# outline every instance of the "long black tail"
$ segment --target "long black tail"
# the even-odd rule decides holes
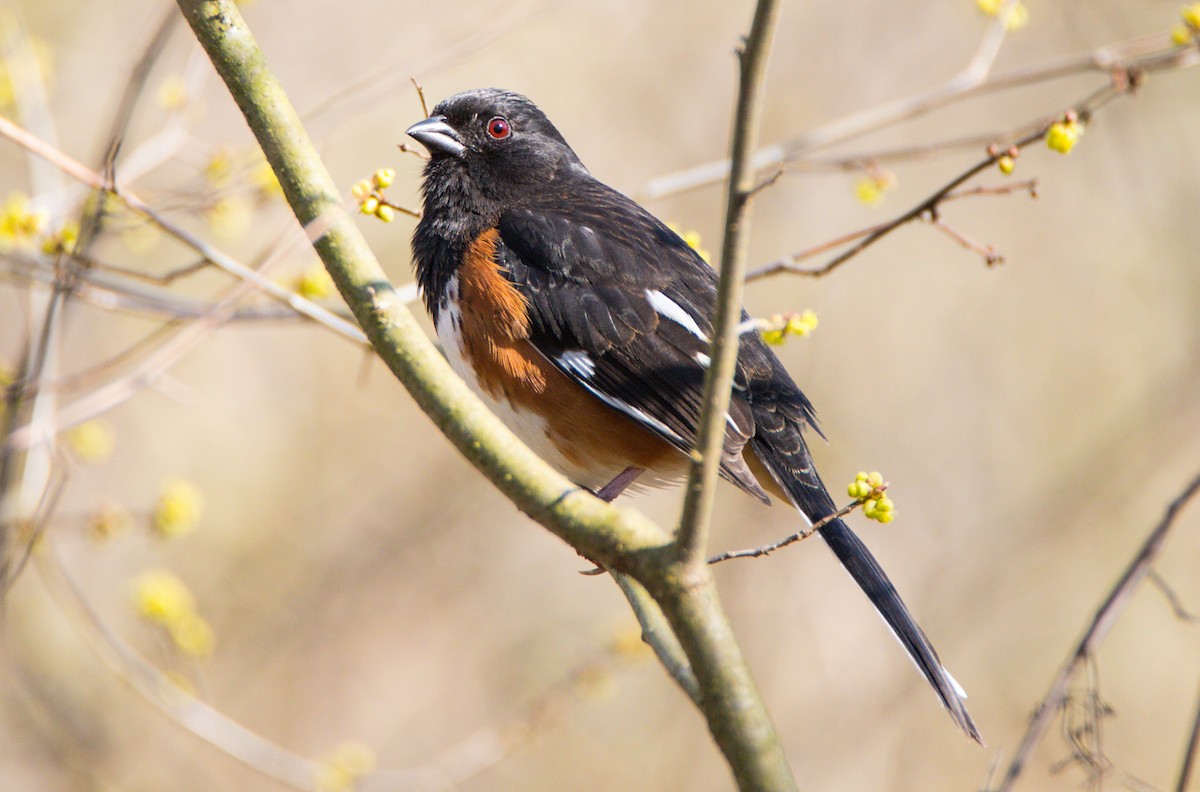
[[[965,693],[941,663],[932,645],[909,611],[886,574],[865,545],[842,520],[837,519],[822,527],[820,533],[845,568],[871,601],[932,687],[953,719],[966,734],[982,745],[983,741],[964,704]],[[836,509],[813,464],[797,423],[772,410],[770,415],[755,414],[759,432],[751,442],[753,450],[804,515],[814,521],[833,513]]]

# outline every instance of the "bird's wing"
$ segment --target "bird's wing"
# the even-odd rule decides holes
[[[686,453],[693,445],[702,407],[704,375],[708,364],[711,328],[708,317],[715,294],[715,278],[710,268],[678,236],[627,199],[597,184],[590,203],[574,193],[569,212],[549,206],[508,211],[500,217],[496,261],[527,301],[530,318],[530,343],[560,371],[605,403],[632,418]],[[767,503],[769,499],[741,457],[742,448],[755,432],[751,407],[744,396],[746,372],[739,370],[727,416],[721,470],[728,480]]]

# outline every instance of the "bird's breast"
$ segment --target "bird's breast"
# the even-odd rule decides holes
[[[485,232],[470,245],[460,267],[447,282],[437,302],[436,330],[447,360],[478,396],[536,453],[577,483],[596,490],[631,465],[649,471],[641,485],[673,480],[685,473],[685,458],[666,441],[595,397],[556,368],[529,340],[530,322],[525,299],[495,261],[496,232]]]

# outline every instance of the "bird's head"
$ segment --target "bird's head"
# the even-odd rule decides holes
[[[489,197],[492,191],[518,185],[554,181],[567,171],[586,172],[578,158],[554,126],[536,105],[522,95],[501,89],[487,88],[459,93],[438,103],[429,118],[408,127],[407,134],[417,140],[430,152],[431,159],[426,175],[438,172],[466,178],[470,185]]]

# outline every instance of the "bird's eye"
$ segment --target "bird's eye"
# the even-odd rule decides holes
[[[507,119],[498,116],[492,118],[487,122],[486,129],[488,135],[493,139],[500,140],[507,138],[511,133],[511,127]]]

